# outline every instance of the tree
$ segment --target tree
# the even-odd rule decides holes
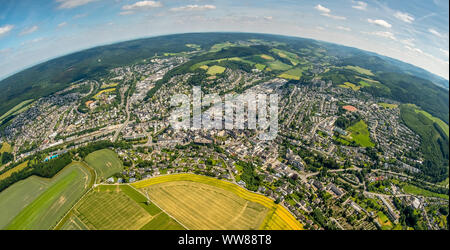
[[[8,152],[4,152],[2,155],[1,159],[1,163],[4,164],[5,164],[13,160],[14,159],[14,155]]]

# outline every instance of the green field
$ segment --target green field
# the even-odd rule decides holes
[[[92,173],[80,163],[72,163],[51,179],[47,179],[34,176],[28,178],[13,185],[0,193],[0,211],[3,211],[0,215],[0,227],[6,229],[51,229],[92,184]]]
[[[344,88],[349,88],[355,91],[357,91],[362,87],[358,85],[356,85],[354,84],[349,82],[345,82],[345,83],[337,86]]]
[[[445,122],[438,118],[433,116],[427,112],[423,110],[419,109],[415,109],[416,114],[417,113],[420,113],[424,115],[429,119],[438,124],[439,127],[443,130],[447,137],[449,136],[449,125],[445,123]]]
[[[11,115],[16,115],[26,110],[33,100],[34,99],[31,99],[23,101],[15,106],[5,113],[0,117],[0,123],[5,119]]]
[[[449,183],[449,178],[448,176],[445,180],[439,183],[438,184],[445,187],[448,187]]]
[[[279,75],[279,77],[287,79],[301,80],[300,79],[302,75],[303,71],[301,68],[294,68],[287,71],[286,71]]]
[[[284,63],[278,60],[272,62],[268,62],[267,64],[270,68],[272,70],[278,70],[283,71],[287,70],[291,68],[291,66]]]
[[[270,50],[276,53],[282,58],[288,59],[291,63],[292,65],[296,66],[300,62],[298,58],[299,58],[298,55],[295,54],[287,51],[274,48],[274,49]]]
[[[378,103],[378,105],[384,108],[390,109],[397,108],[398,108],[398,105],[396,104],[382,103]]]
[[[377,219],[380,224],[382,228],[382,230],[389,230],[393,228],[393,224],[392,223],[388,218],[383,212],[380,211],[376,214],[378,215]]]
[[[116,173],[120,172],[123,168],[122,163],[115,152],[109,149],[103,149],[93,152],[86,156],[85,160],[88,164],[91,167],[96,170],[97,176],[97,182],[100,182]]]
[[[6,142],[4,142],[3,141],[2,146],[0,149],[0,154],[4,153],[5,152],[11,153],[12,152],[12,148],[10,144]]]
[[[364,68],[362,68],[358,66],[352,66],[348,65],[344,67],[344,68],[352,70],[357,72],[361,74],[370,75],[368,76],[373,76],[375,75],[371,72],[372,71]]]
[[[119,84],[117,83],[108,83],[110,84],[103,83],[100,88],[102,89],[113,88],[117,86]]]
[[[191,48],[198,50],[202,49],[201,48],[201,46],[197,44],[185,44],[186,47]]]
[[[140,229],[151,230],[161,229],[172,230],[182,230],[184,228],[153,204],[146,205],[146,198],[141,194],[130,186],[126,185],[101,185],[96,187],[87,194],[62,221],[61,225],[56,229],[71,230],[84,230],[88,229],[93,230],[136,230]]]
[[[443,130],[436,122],[430,119],[427,115],[422,112],[417,112],[417,106],[410,104],[402,104],[400,107],[400,115],[403,122],[412,130],[420,136],[421,141],[420,146],[420,150],[422,153],[425,160],[429,160],[434,165],[433,168],[424,168],[422,169],[426,174],[433,178],[435,182],[439,182],[448,178],[448,149],[449,151],[448,137],[445,133],[449,132]]]
[[[259,64],[255,64],[255,68],[262,71],[263,70],[266,68],[266,65],[261,64],[257,63]]]
[[[346,130],[350,132],[350,135],[353,141],[363,147],[372,147],[376,145],[371,141],[370,137],[370,133],[369,133],[367,124],[362,120],[361,120]]]
[[[448,200],[449,200],[449,196],[445,194],[441,194],[429,191],[416,186],[409,184],[405,184],[407,185],[403,186],[403,190],[406,194],[407,193],[415,195],[418,195],[430,197],[435,197],[442,198]]]
[[[221,66],[214,65],[214,66],[209,67],[207,71],[207,74],[210,75],[214,75],[223,73],[223,72],[227,69]]]
[[[227,41],[227,42],[220,43],[216,44],[211,47],[210,52],[217,52],[225,48],[227,48],[237,46],[236,44],[232,43]]]

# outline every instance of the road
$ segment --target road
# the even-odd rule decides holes
[[[226,161],[221,157],[219,155],[220,159],[222,159],[228,171],[231,178],[232,178],[232,182],[235,184],[237,184],[236,180],[235,179],[234,175],[231,169],[228,165]]]
[[[130,98],[128,95],[127,100],[125,110],[127,117],[125,122],[117,129],[115,133],[112,141],[115,142],[116,142],[121,131],[128,125],[130,118],[129,106],[130,102]],[[122,102],[124,98],[123,97],[123,92],[122,95]]]

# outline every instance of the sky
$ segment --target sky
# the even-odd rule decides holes
[[[394,58],[420,67],[449,80],[449,4],[447,0],[373,0],[369,1],[341,0],[163,0],[146,1],[126,0],[0,0],[0,80],[26,68],[53,58],[95,46],[139,38],[176,33],[220,31],[268,33],[310,38],[358,48]]]

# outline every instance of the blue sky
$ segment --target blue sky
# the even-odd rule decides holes
[[[321,0],[163,0],[156,1],[116,0],[0,0],[0,80],[25,68],[58,56],[95,46],[137,38],[174,33],[212,31],[236,31],[270,33],[311,38],[359,48],[395,58],[415,65],[448,79],[449,75],[449,5],[447,0],[393,0],[389,1]]]

